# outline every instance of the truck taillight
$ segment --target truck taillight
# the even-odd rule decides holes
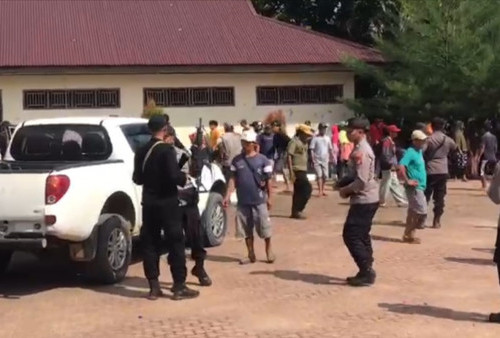
[[[68,176],[62,175],[55,175],[51,176],[48,176],[46,182],[46,189],[45,200],[47,205],[51,205],[56,203],[65,195],[68,190],[70,186],[70,180]]]

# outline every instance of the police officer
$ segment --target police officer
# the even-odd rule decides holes
[[[204,247],[204,242],[203,231],[201,223],[201,218],[198,207],[199,198],[199,194],[194,183],[193,178],[188,176],[186,184],[178,187],[181,215],[181,219],[183,226],[184,232],[191,247],[191,258],[195,261],[195,265],[191,271],[192,276],[197,277],[201,286],[212,286],[212,281],[206,271],[204,265],[206,257],[206,251]],[[174,146],[176,153],[179,166],[184,173],[188,174],[189,170],[189,165],[188,161],[189,157],[186,151]],[[175,135],[167,135],[164,141],[168,144],[175,145]]]
[[[200,293],[185,286],[187,272],[186,268],[185,243],[181,220],[177,186],[186,184],[186,175],[180,171],[173,146],[164,142],[165,136],[174,134],[173,128],[168,125],[164,116],[155,115],[148,121],[148,126],[152,134],[152,138],[148,143],[138,150],[135,157],[133,179],[136,184],[143,185],[142,201],[143,211],[143,224],[141,228],[140,238],[143,248],[143,263],[145,275],[148,280],[150,289],[148,299],[155,300],[163,295],[159,282],[159,260],[162,249],[161,229],[165,233],[168,250],[168,260],[174,284],[171,290],[174,300],[197,297]]]
[[[354,143],[355,147],[348,162],[348,175],[351,175],[353,181],[338,190],[342,198],[350,198],[350,207],[344,227],[343,232],[343,239],[350,253],[358,267],[359,271],[356,276],[347,278],[348,284],[352,286],[367,286],[371,285],[375,282],[376,274],[372,267],[374,259],[370,234],[373,218],[379,206],[379,186],[375,176],[375,156],[371,147],[366,138],[366,131],[369,130],[369,121],[360,117],[349,120],[347,128],[347,135],[350,141]]]

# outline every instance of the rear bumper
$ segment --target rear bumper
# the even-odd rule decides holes
[[[0,237],[0,249],[5,250],[31,250],[42,249],[47,247],[47,239],[42,237],[38,238],[4,238]]]

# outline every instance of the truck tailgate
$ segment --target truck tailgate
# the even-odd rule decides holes
[[[0,222],[9,221],[42,221],[44,218],[45,196],[45,191],[46,179],[49,173],[20,173],[0,173]]]

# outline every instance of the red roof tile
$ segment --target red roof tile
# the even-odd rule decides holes
[[[256,14],[247,0],[165,0],[161,1],[113,0],[52,0],[36,1],[18,0],[14,1],[0,0],[0,67],[75,66],[133,66],[207,65],[312,64],[333,64],[341,62],[343,56],[348,55],[367,61],[375,62],[382,61],[380,55],[372,49],[347,41],[326,36],[262,17]]]

